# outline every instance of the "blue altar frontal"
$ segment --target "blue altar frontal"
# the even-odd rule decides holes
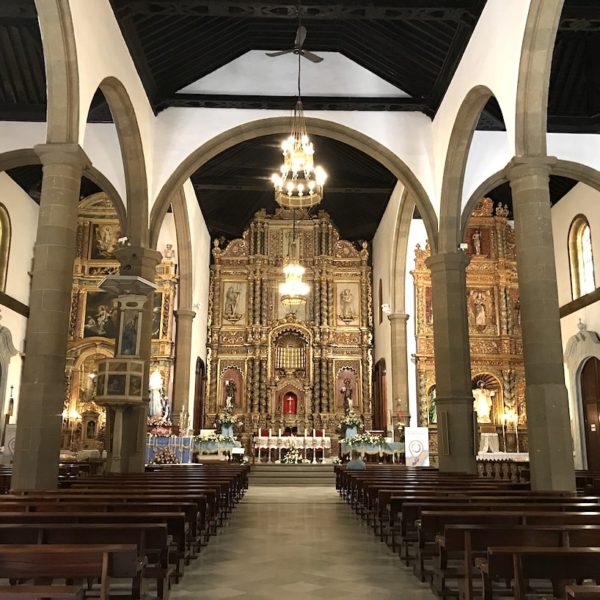
[[[157,454],[163,450],[169,449],[181,464],[191,463],[193,452],[197,451],[201,454],[213,454],[224,451],[230,451],[235,448],[242,448],[241,444],[238,440],[228,441],[219,441],[208,438],[204,440],[196,438],[192,436],[157,436],[149,434],[147,439],[146,452],[146,464],[152,464]]]

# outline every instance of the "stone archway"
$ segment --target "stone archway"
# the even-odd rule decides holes
[[[438,223],[435,211],[422,185],[415,175],[399,157],[386,147],[369,137],[349,127],[323,119],[306,118],[307,127],[311,134],[327,137],[340,141],[362,151],[382,164],[402,182],[411,193],[425,224],[431,247],[437,250],[437,235]],[[152,207],[150,218],[150,229],[154,232],[171,202],[174,192],[181,187],[187,178],[209,160],[225,150],[241,142],[268,135],[289,133],[289,117],[272,117],[244,124],[233,128],[215,137],[191,153],[173,172],[161,190]]]
[[[92,166],[88,166],[83,170],[83,175],[103,190],[114,205],[122,231],[126,231],[127,216],[125,206],[121,197],[111,182],[99,170]],[[0,154],[0,172],[9,170],[17,167],[29,165],[40,165],[41,161],[34,149],[21,149],[7,152]]]
[[[547,127],[547,109],[552,57],[564,0],[531,0],[522,46],[520,61],[516,103],[515,142],[516,156],[544,156],[547,151],[546,137]]]
[[[484,86],[476,86],[466,95],[456,117],[449,142],[444,171],[441,196],[443,200],[440,210],[439,252],[456,252],[461,241],[460,232],[460,221],[464,179],[473,136],[482,111],[487,103],[494,95],[490,89]]]

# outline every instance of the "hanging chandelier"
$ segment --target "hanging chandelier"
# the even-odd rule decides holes
[[[297,86],[298,96],[292,118],[291,134],[282,144],[283,162],[278,173],[274,173],[271,179],[274,186],[276,203],[285,208],[309,208],[320,203],[323,197],[323,190],[327,175],[323,167],[314,165],[314,147],[308,136],[305,121],[301,96],[301,63],[302,53],[298,52],[298,73]]]
[[[295,211],[294,209],[293,220],[292,239],[290,243],[288,256],[285,260],[283,270],[285,280],[279,286],[280,299],[283,305],[287,307],[291,313],[295,312],[299,306],[306,302],[307,297],[310,291],[310,286],[302,279],[306,269],[300,263],[298,246],[296,237],[295,220]]]

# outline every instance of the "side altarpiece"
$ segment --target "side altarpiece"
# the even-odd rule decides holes
[[[343,240],[326,212],[320,210],[316,216],[300,210],[277,209],[274,215],[259,210],[241,239],[232,240],[223,248],[218,239],[214,241],[210,283],[207,401],[204,420],[206,428],[213,425],[228,396],[232,397],[235,411],[243,421],[246,435],[259,428],[290,429],[302,434],[305,430],[320,429],[332,435],[349,404],[362,415],[366,426],[371,426],[372,311],[371,272],[367,242],[359,247],[352,242]],[[310,293],[305,304],[292,313],[281,303],[278,285],[284,281],[282,269],[295,233],[301,263],[306,269],[304,279],[310,286]]]
[[[464,242],[470,261],[466,271],[472,386],[476,396],[481,393],[488,403],[482,414],[477,415],[479,433],[498,433],[501,450],[516,451],[518,442],[520,451],[527,451],[525,399],[525,384],[514,232],[512,224],[508,219],[508,208],[499,204],[495,210],[492,199],[484,198],[479,202],[468,221]],[[417,245],[415,252],[415,269],[413,275],[415,288],[416,336],[416,352],[415,356],[418,402],[418,425],[429,427],[432,459],[437,459],[437,425],[431,277],[426,261],[430,254],[428,245],[424,248]]]

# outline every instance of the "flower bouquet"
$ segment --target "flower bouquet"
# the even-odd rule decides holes
[[[153,459],[151,464],[162,465],[168,465],[179,464],[180,462],[179,458],[176,455],[170,448],[161,448],[155,455]]]
[[[299,464],[310,463],[309,459],[304,459],[302,455],[296,446],[292,446],[286,453],[279,464]]]
[[[353,408],[349,407],[346,411],[344,418],[340,420],[339,428],[346,439],[356,436],[363,425],[362,417],[356,413]]]
[[[378,435],[374,435],[370,433],[365,432],[357,435],[351,438],[346,438],[345,443],[351,446],[357,445],[361,445],[378,446],[381,448],[388,446],[384,438]]]
[[[168,419],[156,417],[148,417],[147,421],[148,431],[149,434],[159,437],[170,437],[172,434],[172,422]]]

